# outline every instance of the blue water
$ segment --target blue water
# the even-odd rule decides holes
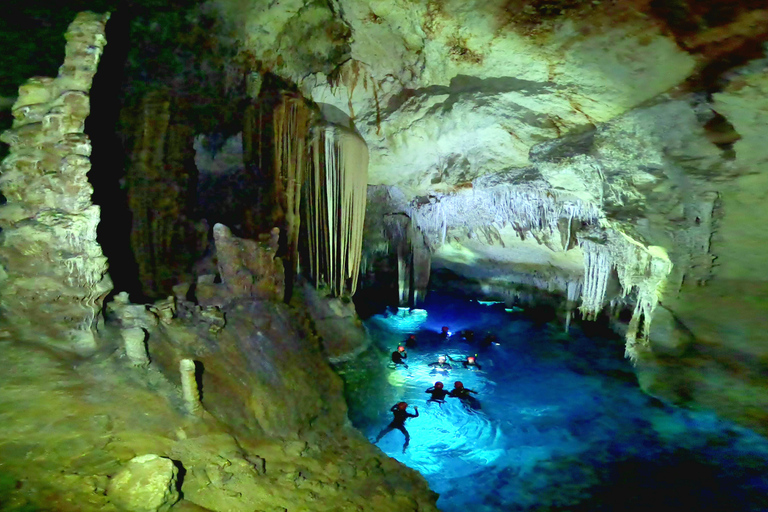
[[[346,379],[351,421],[372,439],[391,420],[390,406],[401,400],[419,408],[420,416],[405,423],[412,439],[409,449],[403,454],[403,435],[395,429],[377,444],[386,454],[419,471],[440,496],[438,506],[445,512],[524,511],[768,511],[768,439],[709,414],[669,407],[641,392],[625,358],[621,341],[611,337],[588,336],[575,327],[568,336],[556,325],[535,322],[526,313],[505,311],[504,306],[432,297],[424,311],[395,310],[369,319],[365,324],[378,349],[339,370]],[[429,403],[425,389],[440,379],[450,390],[457,379],[477,392],[481,410],[466,409],[457,399],[448,398],[445,404]],[[443,324],[455,331],[473,329],[478,342],[488,330],[498,334],[500,344],[483,351],[454,337],[442,342],[438,334]],[[465,370],[456,363],[448,375],[437,374],[425,365],[444,353],[456,358],[477,353],[483,371]],[[388,369],[389,354],[410,333],[417,333],[419,347],[408,351],[409,368]]]

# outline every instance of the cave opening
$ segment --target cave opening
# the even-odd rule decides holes
[[[623,356],[623,342],[607,329],[595,329],[595,322],[583,322],[564,334],[560,322],[542,322],[537,308],[507,308],[503,302],[474,300],[432,291],[422,309],[392,308],[370,317],[365,323],[375,347],[359,360],[341,365],[352,422],[374,442],[377,434],[391,419],[390,407],[401,400],[419,408],[420,417],[407,420],[406,427],[411,436],[409,448],[403,453],[403,435],[395,429],[376,444],[388,455],[419,471],[439,495],[438,505],[442,511],[552,510],[609,511],[686,510],[719,511],[762,511],[768,507],[768,479],[762,470],[768,462],[768,440],[710,413],[685,410],[666,404],[642,392],[630,363]],[[457,380],[476,392],[481,408],[467,408],[459,399],[447,398],[445,403],[428,402],[427,388],[441,380],[449,390]],[[389,355],[410,334],[416,334],[417,346],[408,349],[408,368],[387,366]],[[459,362],[451,362],[452,370],[441,372],[427,366],[442,354],[458,361],[475,354],[483,369],[464,369]],[[499,342],[481,349],[479,341],[492,332]],[[446,341],[439,336],[444,325],[453,333]],[[475,333],[471,344],[460,334],[468,329]]]

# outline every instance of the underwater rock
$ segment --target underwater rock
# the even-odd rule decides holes
[[[126,512],[164,512],[170,509],[180,498],[177,488],[178,469],[172,460],[153,454],[149,454],[136,457],[130,460],[122,470],[111,478],[107,488],[107,495],[112,503],[120,510]]]

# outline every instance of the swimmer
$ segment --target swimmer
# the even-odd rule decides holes
[[[445,402],[445,397],[450,393],[444,389],[444,384],[438,380],[434,385],[426,390],[426,393],[430,393],[431,397],[427,402],[436,402],[441,404]]]
[[[442,371],[446,371],[452,369],[452,366],[446,362],[446,356],[439,356],[437,362],[429,363],[428,366],[433,367],[437,370]]]
[[[443,326],[441,330],[440,338],[441,340],[445,340],[449,338],[452,334],[448,326]]]
[[[417,342],[416,337],[414,334],[410,334],[406,340],[405,339],[404,343],[407,348],[414,348],[417,346]]]
[[[392,364],[393,362],[395,366],[399,365],[403,365],[406,369],[408,366],[404,360],[407,359],[407,353],[404,346],[399,346],[398,349],[391,354]]]
[[[450,397],[459,398],[463,405],[472,409],[481,409],[480,403],[477,399],[471,396],[471,394],[477,394],[477,392],[473,390],[464,387],[462,381],[456,381],[454,384],[454,388],[449,395]]]
[[[461,362],[465,369],[477,369],[481,371],[482,367],[477,361],[477,354],[474,356],[470,356],[465,359],[467,360],[458,360],[458,361],[454,359],[449,356],[447,357],[453,362]]]
[[[408,405],[406,402],[399,402],[390,409],[393,414],[393,419],[389,425],[380,431],[375,440],[374,443],[378,443],[384,436],[393,430],[396,429],[400,430],[405,436],[405,442],[403,446],[403,452],[404,454],[409,444],[410,438],[409,434],[405,428],[405,421],[409,418],[415,418],[419,416],[418,407],[414,405],[415,414],[408,413],[406,409]]]

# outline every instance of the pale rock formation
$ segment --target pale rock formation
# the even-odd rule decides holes
[[[34,78],[21,86],[13,110],[15,120],[12,129],[3,134],[2,140],[11,146],[11,153],[4,161],[0,188],[8,201],[0,210],[0,224],[3,234],[0,250],[0,263],[4,268],[4,280],[0,289],[0,306],[5,320],[38,337],[50,340],[65,349],[88,353],[96,348],[94,332],[101,322],[101,303],[111,288],[111,281],[106,274],[107,262],[96,240],[96,228],[99,222],[99,207],[91,203],[92,188],[86,176],[90,169],[91,144],[82,129],[90,108],[88,93],[105,43],[104,28],[109,14],[80,13],[66,32],[66,56],[57,78]],[[44,315],[45,321],[41,323],[39,315]]]
[[[170,509],[180,498],[177,488],[178,469],[172,460],[153,454],[146,454],[131,459],[122,470],[112,477],[108,485],[107,492],[110,502],[120,510],[126,512],[164,512]]]
[[[216,224],[213,229],[213,234],[216,247],[218,262],[218,267],[222,282],[231,298],[246,298],[282,300],[285,293],[285,280],[282,260],[276,256],[277,246],[277,236],[269,235],[264,235],[260,242],[235,237],[227,227],[222,224]]]
[[[134,327],[120,331],[124,341],[124,347],[126,355],[133,366],[140,367],[146,367],[149,363],[149,359],[146,346],[147,333],[143,328]]]

